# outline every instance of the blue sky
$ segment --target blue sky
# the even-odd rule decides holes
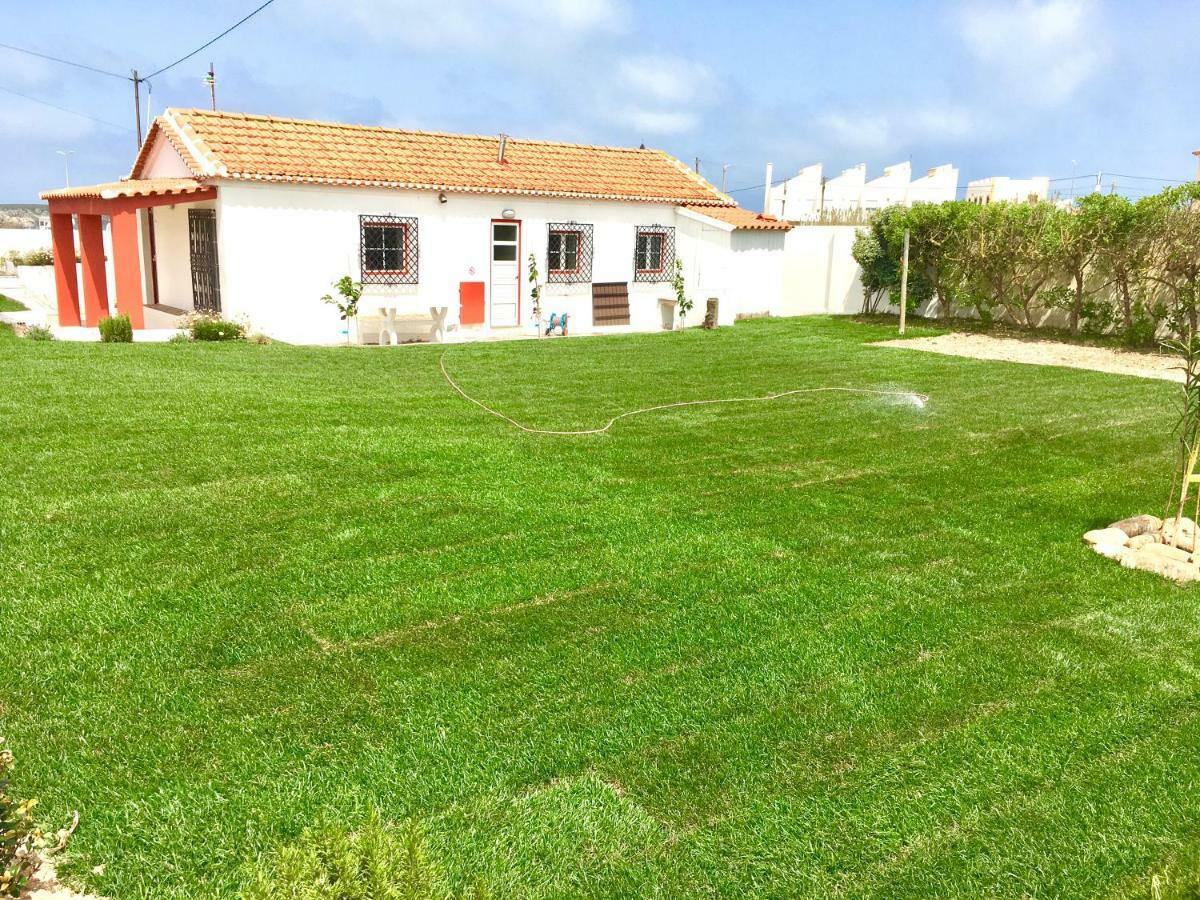
[[[208,105],[203,71],[214,61],[221,109],[417,128],[665,148],[690,164],[699,155],[704,174],[719,183],[722,163],[730,164],[729,188],[760,185],[767,160],[780,177],[812,162],[824,162],[827,176],[861,161],[876,175],[883,165],[911,159],[915,171],[950,161],[961,168],[961,182],[978,177],[1118,173],[1118,189],[1136,194],[1160,185],[1127,177],[1193,178],[1200,139],[1200,3],[1061,0],[800,3],[597,0],[280,0],[214,47],[153,81],[150,107]],[[70,150],[73,184],[110,180],[126,173],[135,151],[129,84],[0,49],[0,202],[26,202],[63,181],[61,150]],[[1,40],[120,72],[157,69],[196,47],[254,8],[256,0],[145,4],[128,0],[80,3],[0,1]],[[104,124],[13,95],[13,91],[103,120]],[[746,207],[761,205],[761,188],[735,194]]]

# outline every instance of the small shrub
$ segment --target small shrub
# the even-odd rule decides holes
[[[269,900],[282,897],[305,900],[448,900],[456,896],[446,885],[443,876],[429,858],[419,826],[413,821],[400,830],[386,823],[373,811],[360,830],[352,832],[342,826],[321,822],[304,832],[297,842],[268,854],[257,862],[249,886],[242,894],[243,900]],[[487,897],[487,892],[478,886],[469,896],[479,898]]]
[[[180,330],[170,337],[167,342],[169,343],[178,344],[182,343],[185,344],[190,343],[192,339],[190,334],[188,331]]]
[[[32,821],[32,812],[37,800],[18,801],[10,792],[10,779],[14,766],[12,751],[0,747],[0,897],[18,898],[36,865],[35,844],[41,836]]]
[[[133,331],[130,318],[126,313],[119,316],[103,318],[99,323],[99,327],[101,342],[108,343],[133,343]]]
[[[29,251],[13,253],[10,257],[15,265],[20,266],[48,266],[53,265],[53,255],[51,250],[45,249],[34,249]]]
[[[192,339],[199,341],[233,341],[242,339],[244,332],[244,327],[238,323],[218,318],[206,317],[196,317],[191,321],[190,330]]]
[[[30,325],[25,332],[25,337],[30,340],[39,341],[54,341],[55,337],[49,327],[37,325]]]

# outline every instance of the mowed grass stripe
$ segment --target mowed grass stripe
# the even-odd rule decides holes
[[[391,351],[239,346],[95,347],[0,342],[0,358],[24,403],[0,400],[14,439],[0,500],[0,602],[33,663],[16,693],[0,697],[0,719],[49,815],[84,810],[71,869],[111,896],[226,896],[240,883],[245,856],[293,836],[322,808],[353,820],[371,806],[424,819],[439,862],[464,887],[480,872],[505,896],[878,893],[899,896],[1102,892],[1146,885],[1146,871],[1188,835],[1191,724],[1197,616],[1188,591],[1098,559],[1077,542],[1083,529],[1159,504],[1170,457],[1171,385],[1075,371],[962,360],[870,347],[883,328],[824,319],[746,323],[725,331],[450,348],[446,366],[467,390],[514,417],[540,427],[592,427],[625,408],[828,384],[925,391],[933,400],[925,410],[823,395],[634,417],[597,439],[525,436],[461,401],[440,379],[437,347]]]

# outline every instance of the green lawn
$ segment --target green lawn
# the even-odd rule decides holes
[[[1072,370],[982,362],[867,346],[890,329],[820,318],[749,322],[717,331],[450,347],[445,364],[466,389],[522,421],[559,429],[597,425],[621,410],[661,402],[832,385],[909,388],[932,396],[926,410],[838,393],[657,413],[625,420],[600,438],[526,436],[461,400],[441,380],[438,347],[345,350],[243,345],[88,345],[0,339],[4,465],[0,488],[0,600],[5,636],[0,722],[48,824],[82,811],[68,872],[110,898],[228,896],[243,882],[245,858],[294,838],[322,810],[355,824],[375,805],[393,819],[421,816],[433,857],[457,886],[481,876],[497,896],[1068,896],[1149,894],[1149,880],[1200,827],[1200,593],[1104,561],[1080,544],[1082,531],[1161,506],[1168,484],[1174,385]]]
[[[0,294],[0,312],[14,312],[23,311],[27,309],[25,305],[3,294]]]

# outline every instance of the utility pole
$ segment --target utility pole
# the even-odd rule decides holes
[[[205,82],[208,86],[210,90],[211,102],[211,107],[214,112],[217,109],[215,93],[215,74],[213,64],[211,61],[209,69],[205,78]]]
[[[901,335],[905,334],[906,326],[907,292],[908,273],[909,263],[910,230],[905,228],[902,261],[902,270],[899,333]]]
[[[132,69],[133,92],[134,98],[137,144],[137,149],[140,151],[143,136],[140,103],[140,86],[141,80],[136,69]]]
[[[1103,172],[1101,171],[1097,173],[1095,185],[1093,193],[1101,193],[1102,189],[1102,182]]]

